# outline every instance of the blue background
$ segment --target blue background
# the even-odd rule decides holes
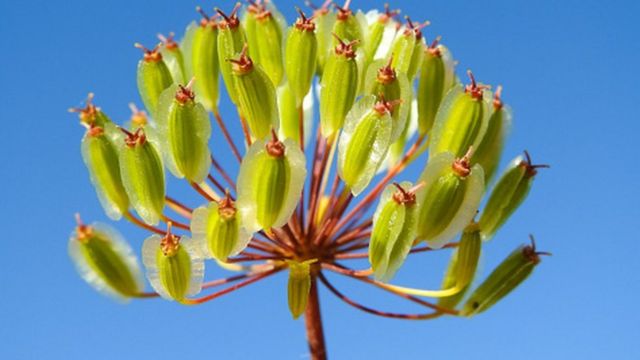
[[[526,284],[490,311],[472,319],[446,318],[431,322],[408,322],[376,318],[346,306],[323,289],[321,293],[329,353],[336,359],[432,358],[519,359],[565,359],[640,358],[638,297],[640,293],[638,219],[640,173],[637,162],[640,96],[638,70],[640,59],[639,1],[407,1],[392,2],[414,18],[433,21],[425,36],[441,34],[459,62],[459,73],[471,67],[480,80],[504,84],[504,99],[515,109],[515,125],[505,153],[508,159],[527,147],[537,161],[552,164],[553,168],[540,174],[529,199],[499,235],[486,248],[482,270],[485,275],[531,232],[536,234],[541,249],[553,251]],[[211,9],[214,3],[183,1],[0,1],[0,78],[3,84],[0,99],[1,138],[0,217],[2,236],[0,251],[0,359],[170,359],[178,356],[225,359],[270,358],[298,359],[308,357],[302,320],[292,321],[286,307],[285,278],[282,274],[201,307],[183,307],[159,300],[135,301],[125,307],[97,294],[80,280],[66,254],[67,237],[73,226],[73,212],[80,211],[86,220],[105,220],[78,153],[82,130],[66,109],[80,104],[88,91],[95,91],[97,103],[120,122],[128,117],[127,102],[138,101],[134,70],[141,53],[131,45],[136,41],[153,45],[156,32],[181,31],[188,21],[198,18],[193,10],[197,3]],[[402,270],[397,281],[436,287],[447,257],[434,254],[419,254]],[[381,293],[332,276],[338,286],[354,297],[390,310],[416,310]],[[116,225],[138,249],[144,234],[123,221]],[[170,192],[189,202],[196,199],[186,184],[171,182]],[[294,15],[291,1],[277,1],[290,21]],[[382,6],[382,1],[354,1],[354,7]],[[224,101],[222,110],[230,123],[235,123],[233,110]],[[209,279],[221,274],[210,267],[207,272]],[[416,177],[416,167],[405,178]],[[217,4],[230,9],[231,2]]]

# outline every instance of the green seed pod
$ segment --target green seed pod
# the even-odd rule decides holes
[[[94,93],[89,93],[85,102],[85,107],[81,108],[74,107],[67,110],[71,113],[77,113],[79,117],[81,125],[87,128],[96,127],[101,127],[107,130],[116,130],[111,119],[98,107],[93,104]]]
[[[155,291],[166,300],[184,301],[186,297],[195,295],[200,292],[204,273],[204,263],[196,242],[185,236],[181,237],[171,234],[170,222],[166,236],[155,234],[149,237],[144,241],[142,251],[143,262],[146,270],[146,276]]]
[[[397,73],[391,66],[391,60],[384,64],[384,60],[378,60],[370,65],[366,75],[365,86],[365,94],[375,95],[380,101],[381,99],[391,102],[399,102],[399,106],[393,108],[391,112],[392,122],[392,126],[391,143],[395,142],[401,135],[406,126],[411,105],[411,101],[407,101],[413,97],[412,88],[405,74]]]
[[[463,299],[475,276],[481,252],[481,241],[479,229],[476,223],[472,223],[464,230],[457,248],[452,254],[442,285],[444,292],[450,292],[454,295],[440,297],[438,305],[444,308],[453,309]]]
[[[94,126],[88,129],[82,140],[81,145],[82,158],[89,172],[91,181],[95,188],[98,197],[102,206],[109,217],[114,220],[119,220],[129,207],[129,200],[122,181],[117,148],[105,133],[104,129],[98,126]]]
[[[278,140],[276,134],[272,130],[272,139],[258,140],[252,144],[244,158],[240,167],[237,184],[238,197],[237,206],[241,213],[243,226],[251,233],[264,229],[268,230],[274,227],[280,227],[286,223],[295,209],[301,193],[306,175],[305,157],[300,148],[293,140],[287,139],[282,142]]]
[[[160,93],[173,84],[173,79],[170,71],[163,59],[157,45],[154,49],[150,50],[140,44],[136,43],[135,46],[143,50],[144,54],[143,59],[139,61],[137,71],[137,82],[138,90],[146,109],[155,117]]]
[[[355,197],[366,188],[384,159],[389,147],[392,128],[391,111],[396,104],[384,101],[378,101],[372,96],[366,96],[357,102],[347,116],[346,122],[338,144],[338,174]]]
[[[289,268],[288,291],[288,305],[293,318],[296,319],[305,312],[311,286],[310,268],[311,264],[317,261],[315,258],[301,262],[292,260],[286,260]]]
[[[377,280],[386,282],[390,280],[406,259],[415,239],[418,211],[415,193],[420,185],[415,187],[408,181],[401,184],[396,183],[387,186],[381,197],[373,218],[373,228],[369,248],[369,260]]]
[[[303,124],[304,144],[308,144],[312,128],[314,104],[314,96],[311,89],[304,98],[302,104],[299,105],[288,83],[286,83],[277,89],[279,113],[280,115],[280,130],[279,135],[285,138],[292,139],[299,143],[300,141],[300,110],[302,110]]]
[[[321,133],[326,138],[336,135],[343,125],[347,114],[353,105],[356,96],[358,85],[358,67],[355,60],[356,54],[353,47],[354,42],[348,43],[341,42],[329,56],[327,61],[321,81],[320,104]]]
[[[316,25],[316,35],[318,44],[317,59],[317,67],[316,71],[319,76],[322,76],[326,62],[334,48],[332,34],[333,28],[336,21],[336,13],[331,11],[328,7],[332,4],[332,0],[326,0],[320,8],[315,9],[312,17]]]
[[[365,45],[364,31],[361,20],[357,18],[349,8],[351,0],[346,0],[344,6],[342,7],[335,5],[337,9],[336,18],[332,31],[335,36],[334,37],[332,46],[336,47],[342,44],[343,41],[348,42],[353,42],[353,48],[355,52],[359,47]],[[358,16],[363,17],[362,13],[359,11]]]
[[[203,17],[199,25],[194,30],[191,47],[191,67],[193,76],[198,80],[195,84],[195,89],[199,97],[199,101],[210,111],[217,111],[219,99],[219,81],[220,65],[218,55],[218,25],[216,21],[205,13],[198,7],[198,9]],[[189,80],[186,78],[183,83]]]
[[[315,31],[315,23],[310,19],[306,18],[303,12],[299,10],[300,16],[296,22],[289,30],[286,42],[285,53],[285,69],[289,84],[296,100],[296,104],[301,104],[304,98],[309,92],[315,71],[316,67],[318,47]]]
[[[474,161],[482,166],[485,172],[485,184],[488,185],[491,181],[496,171],[502,156],[503,148],[511,125],[512,117],[511,109],[503,104],[501,100],[501,92],[502,88],[500,85],[494,95],[493,106],[493,111],[488,121],[488,126],[483,138],[474,154]]]
[[[234,104],[239,105],[237,98],[236,82],[233,74],[232,63],[227,60],[235,58],[242,49],[246,42],[245,35],[237,16],[237,12],[240,7],[241,3],[237,3],[230,15],[227,15],[219,9],[215,10],[224,18],[218,24],[218,60],[220,65],[220,69],[228,94]]]
[[[509,165],[494,187],[482,212],[479,222],[483,239],[488,241],[508,219],[523,202],[529,193],[538,168],[547,168],[549,165],[533,165],[529,154],[525,152],[526,159],[521,156],[516,157]]]
[[[247,54],[248,47],[246,43],[238,59],[231,59],[229,62],[233,64],[233,73],[237,98],[253,137],[260,140],[268,135],[271,128],[277,129],[279,124],[279,119],[276,95],[275,89],[272,82],[260,66],[254,65],[253,61]]]
[[[136,132],[132,133],[122,129],[127,135],[120,149],[119,160],[123,183],[132,205],[136,211],[147,224],[154,225],[159,222],[165,202],[165,179],[162,161],[156,144],[152,144],[141,127]]]
[[[433,128],[429,154],[430,158],[442,152],[451,152],[457,157],[462,156],[471,146],[475,149],[482,140],[488,124],[490,95],[485,96],[485,86],[477,85],[470,71],[468,73],[471,79],[471,84],[465,87],[464,93],[461,86],[455,86],[448,92],[438,111]]]
[[[398,24],[392,19],[400,13],[400,10],[390,10],[389,5],[385,4],[384,6],[385,10],[383,13],[378,13],[377,11],[368,13],[367,18],[371,16],[376,16],[375,20],[372,21],[368,27],[368,32],[367,41],[365,49],[366,63],[368,65],[375,59],[379,49],[384,47],[385,39],[394,36],[396,31],[395,27]],[[381,56],[386,58],[386,51],[382,51],[385,53]]]
[[[139,263],[131,248],[116,230],[104,224],[96,223],[84,226],[77,215],[78,224],[71,236],[68,245],[68,252],[80,276],[90,285],[99,292],[109,295],[121,300],[138,295],[143,290],[143,283]]]
[[[251,51],[252,58],[256,63],[260,63],[259,55],[259,51],[258,44],[261,38],[261,37],[256,31],[256,24],[257,20],[256,18],[259,13],[264,10],[264,6],[260,3],[250,2],[247,6],[242,17],[242,28],[243,28],[248,46]]]
[[[417,95],[418,103],[418,112],[419,118],[418,122],[420,135],[424,135],[428,134],[433,126],[438,110],[446,93],[452,88],[455,83],[454,64],[453,59],[448,49],[444,46],[438,43],[440,39],[439,36],[429,47],[422,52],[424,57],[421,68]]]
[[[534,269],[540,262],[540,255],[550,255],[549,253],[536,251],[535,244],[532,237],[532,244],[519,247],[508,256],[487,278],[472,294],[466,302],[461,313],[464,316],[473,316],[485,311],[511,292],[527,279]]]
[[[470,166],[470,152],[460,159],[455,159],[454,155],[448,152],[439,154],[430,160],[420,178],[427,186],[418,193],[420,209],[418,228],[418,239],[427,241],[429,247],[438,248],[443,246],[470,223],[477,210],[484,191],[484,174],[481,165]]]
[[[195,209],[193,213],[190,227],[195,241],[200,244],[199,247],[203,254],[220,261],[226,261],[228,257],[236,255],[246,248],[251,239],[252,234],[246,231],[242,225],[241,220],[234,203],[227,192],[226,197],[218,202],[210,202],[208,206]]]
[[[414,25],[408,17],[406,16],[407,24],[397,37],[393,44],[390,56],[392,59],[392,67],[398,72],[406,74],[409,81],[413,80],[421,62],[424,41],[422,35],[421,29],[429,25],[428,21],[422,24]]]
[[[158,34],[158,39],[162,42],[162,47],[160,47],[160,53],[162,54],[163,60],[167,66],[171,74],[174,81],[177,82],[183,83],[187,81],[185,63],[183,53],[178,43],[174,39],[175,34],[172,31],[167,38],[163,34]]]
[[[203,105],[195,101],[195,95],[191,89],[193,79],[186,87],[181,85],[173,85],[163,92],[159,100],[157,121],[161,142],[161,148],[168,168],[177,178],[185,178],[192,183],[200,183],[207,177],[211,163],[208,143],[211,133],[211,127],[208,115]]]
[[[257,52],[259,55],[259,63],[275,87],[279,86],[282,81],[284,75],[283,46],[283,28],[280,27],[280,23],[277,21],[269,10],[264,9],[256,15],[255,27],[255,31],[259,38],[257,42]]]

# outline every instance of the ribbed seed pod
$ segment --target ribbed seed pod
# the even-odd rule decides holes
[[[168,37],[158,33],[158,37],[162,44],[160,48],[160,52],[163,56],[163,60],[167,66],[172,76],[174,82],[183,83],[187,81],[186,74],[185,62],[182,50],[181,50],[179,45],[174,39],[175,34],[171,32]]]
[[[304,98],[308,94],[317,65],[317,61],[318,43],[316,38],[314,22],[310,19],[306,18],[303,12],[299,10],[300,16],[296,22],[289,30],[286,42],[285,51],[285,68],[289,86],[295,97],[297,105],[301,104]]]
[[[390,55],[392,59],[392,67],[397,71],[406,75],[410,82],[414,79],[422,59],[423,44],[424,42],[421,29],[429,25],[429,21],[422,24],[414,25],[407,16],[407,24],[393,43]]]
[[[129,200],[122,181],[117,147],[113,143],[105,133],[104,128],[97,126],[93,126],[86,131],[81,143],[81,149],[83,160],[89,171],[91,181],[94,186],[100,202],[106,213],[112,220],[119,220],[129,207]]]
[[[93,93],[89,93],[85,102],[85,107],[81,108],[75,107],[67,109],[71,113],[77,113],[80,121],[81,125],[87,128],[96,127],[100,127],[104,128],[108,130],[116,130],[110,118],[98,107],[93,104],[94,95]]]
[[[366,188],[384,159],[390,145],[390,139],[392,128],[391,111],[396,104],[384,101],[378,101],[372,96],[366,96],[357,102],[349,113],[338,143],[338,174],[355,197]]]
[[[304,140],[304,144],[308,144],[313,124],[314,102],[315,97],[310,87],[308,94],[303,99],[302,104],[297,104],[297,100],[288,83],[286,83],[277,89],[278,99],[278,105],[280,117],[280,127],[279,135],[284,138],[288,138],[300,143],[300,112],[302,109],[302,115]]]
[[[481,214],[479,222],[483,239],[486,240],[490,239],[524,201],[529,193],[538,168],[547,168],[549,165],[533,165],[529,154],[525,152],[526,159],[518,155],[509,165],[495,185]]]
[[[210,111],[217,111],[219,99],[219,81],[220,65],[218,55],[218,25],[216,21],[198,8],[203,17],[199,25],[195,28],[192,40],[191,49],[191,66],[193,74],[197,80],[195,84],[195,89],[199,97],[199,101],[203,104],[206,109]],[[186,78],[184,82],[189,81]]]
[[[165,181],[163,165],[157,145],[150,142],[143,129],[139,128],[134,134],[123,129],[127,136],[120,149],[119,160],[123,183],[132,205],[141,218],[148,224],[154,225],[159,222],[165,202]]]
[[[258,66],[254,65],[252,60],[247,54],[248,48],[245,44],[238,59],[231,59],[237,99],[250,129],[252,136],[257,139],[261,139],[268,136],[270,129],[278,129],[279,121],[276,94],[273,84],[264,71]]]
[[[170,171],[178,178],[186,178],[189,182],[200,183],[207,177],[211,163],[208,143],[211,133],[211,127],[208,115],[203,105],[195,101],[195,95],[191,89],[194,80],[185,86],[179,85],[173,85],[163,92],[159,101],[157,123],[165,161]]]
[[[280,24],[272,15],[271,11],[262,8],[262,11],[256,15],[255,28],[255,32],[259,39],[257,42],[257,51],[259,55],[259,63],[275,87],[279,86],[282,81],[284,74],[283,47],[283,30],[280,26]]]
[[[428,134],[432,128],[439,108],[445,95],[452,88],[455,83],[454,64],[453,59],[449,51],[445,46],[438,44],[439,37],[422,53],[424,58],[421,67],[417,96],[419,121],[418,119],[419,132],[422,136]]]
[[[415,193],[420,185],[415,187],[409,182],[404,182],[400,184],[395,183],[386,187],[381,197],[373,218],[373,227],[371,235],[369,250],[369,259],[376,278],[381,281],[389,281],[395,274],[405,260],[412,246],[415,239],[418,211]]]
[[[220,70],[229,96],[235,105],[239,105],[237,98],[236,82],[233,74],[232,63],[228,60],[236,58],[237,54],[241,52],[246,42],[245,35],[237,16],[237,12],[240,7],[240,3],[236,3],[234,8],[230,15],[227,15],[219,9],[215,10],[224,18],[218,24],[218,61],[220,66]]]
[[[288,290],[288,305],[293,318],[296,319],[305,312],[306,307],[308,300],[311,285],[310,274],[310,265],[318,260],[312,259],[300,262],[292,260],[287,261],[289,269]]]
[[[316,25],[316,35],[318,43],[317,60],[317,67],[316,72],[321,77],[324,71],[324,68],[327,60],[334,48],[332,34],[334,25],[336,21],[336,13],[330,10],[329,8],[332,3],[332,0],[326,0],[321,7],[315,10],[312,17]]]
[[[257,63],[260,63],[258,43],[262,37],[256,31],[257,15],[262,11],[264,11],[264,7],[260,0],[257,2],[249,2],[246,7],[243,15],[241,24],[250,50],[252,59]]]
[[[391,112],[392,124],[391,143],[395,142],[401,135],[406,126],[411,105],[412,92],[412,88],[405,74],[397,73],[391,66],[391,60],[384,64],[384,60],[378,60],[370,65],[366,75],[364,93],[376,96],[378,100],[382,100],[390,102],[399,102],[398,106],[394,107]]]
[[[343,42],[352,42],[354,51],[365,44],[365,40],[362,27],[360,22],[349,8],[351,0],[346,0],[345,5],[342,7],[337,6],[336,21],[334,24],[332,32],[335,36],[334,37],[332,46],[335,47],[339,46]]]
[[[180,302],[186,299],[186,297],[196,295],[201,289],[204,272],[204,262],[196,243],[192,240],[185,236],[181,237],[172,234],[170,226],[165,236],[155,234],[149,237],[144,241],[142,251],[147,278],[156,292],[166,299]]]
[[[194,239],[198,244],[203,254],[220,261],[225,262],[229,257],[237,254],[245,248],[251,239],[252,234],[246,231],[242,225],[242,220],[227,190],[226,196],[218,202],[211,202],[208,206],[195,209],[193,213],[190,227]]]
[[[356,55],[353,46],[355,42],[345,43],[340,40],[339,44],[329,56],[324,71],[321,81],[320,106],[320,118],[322,135],[327,138],[335,135],[342,128],[347,114],[353,105],[355,99],[358,86],[358,67],[355,59]]]
[[[143,290],[143,283],[139,263],[131,248],[116,230],[104,224],[96,223],[89,225],[84,225],[77,216],[78,225],[71,235],[68,245],[68,252],[80,276],[97,291],[113,296],[121,300],[138,295]]]
[[[376,55],[387,33],[395,33],[396,22],[392,19],[399,14],[401,10],[390,10],[389,5],[385,4],[385,11],[377,16],[377,19],[370,24],[368,30],[367,42],[365,49],[366,62],[367,67],[376,57]],[[368,13],[366,17],[370,17]]]
[[[269,230],[273,227],[280,227],[286,223],[295,209],[302,190],[306,175],[305,157],[300,148],[293,140],[287,139],[282,142],[278,140],[275,131],[272,132],[273,139],[265,139],[254,142],[249,149],[242,162],[239,172],[237,185],[238,197],[237,206],[241,213],[243,226],[251,233],[264,229]]]
[[[512,116],[510,108],[502,103],[501,98],[501,92],[502,88],[500,85],[494,94],[493,107],[493,111],[488,121],[487,129],[483,138],[474,154],[474,162],[482,165],[485,172],[485,185],[489,184],[494,176],[501,159],[506,138],[510,129]]]
[[[167,88],[173,84],[173,79],[170,71],[165,63],[157,45],[154,49],[149,50],[140,44],[136,43],[135,46],[143,50],[144,54],[143,59],[139,61],[137,69],[137,84],[139,93],[146,109],[151,113],[152,117],[156,117],[157,104],[161,93]]]
[[[532,237],[532,244],[519,247],[508,256],[487,278],[472,294],[466,302],[461,313],[464,316],[473,316],[485,311],[511,292],[527,279],[534,269],[540,262],[540,255],[550,255],[549,253],[537,251]]]
[[[471,146],[475,149],[482,140],[488,126],[490,95],[483,90],[487,87],[481,85],[477,85],[470,71],[468,73],[471,79],[471,84],[466,86],[463,92],[461,86],[455,86],[448,92],[438,111],[433,128],[429,154],[430,158],[442,152],[451,152],[457,157],[462,156]]]
[[[462,234],[459,244],[452,254],[442,285],[442,289],[449,290],[453,295],[441,297],[438,302],[438,306],[448,309],[453,309],[463,299],[475,276],[481,252],[481,241],[479,229],[476,223],[472,223],[466,227]]]
[[[453,238],[458,233],[463,230],[466,225],[470,223],[477,210],[484,191],[484,175],[481,166],[477,165],[470,167],[470,153],[456,160],[453,154],[448,152],[439,154],[430,160],[426,168],[420,177],[420,181],[424,181],[427,186],[418,193],[418,201],[420,208],[418,227],[418,239],[427,241],[429,247],[440,248]]]

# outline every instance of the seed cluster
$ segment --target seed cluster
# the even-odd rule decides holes
[[[470,70],[468,86],[456,76],[454,59],[440,37],[428,34],[428,21],[417,23],[386,6],[383,12],[353,10],[349,0],[342,6],[326,2],[309,16],[299,9],[299,18],[289,26],[272,1],[250,0],[246,6],[237,3],[230,13],[214,7],[214,17],[198,6],[201,19],[190,23],[179,41],[172,32],[152,49],[136,44],[143,52],[137,68],[138,89],[145,111],[131,104],[132,116],[127,124],[117,125],[88,97],[85,108],[74,108],[87,131],[82,139],[82,155],[101,204],[112,221],[123,218],[153,233],[143,244],[143,260],[146,276],[155,291],[147,293],[142,290],[138,260],[114,230],[104,225],[78,225],[70,240],[70,253],[82,276],[99,290],[124,298],[160,296],[187,305],[201,304],[289,268],[288,304],[294,318],[306,314],[307,321],[318,321],[317,285],[321,283],[346,303],[371,314],[402,319],[430,319],[445,315],[474,315],[487,309],[523,282],[541,260],[533,245],[517,248],[476,290],[471,290],[483,241],[491,239],[526,199],[540,165],[533,165],[528,153],[512,161],[493,185],[511,122],[511,110],[502,99],[502,86],[492,95],[491,86],[477,82]],[[429,290],[398,286],[390,283],[409,255],[443,249],[454,249],[441,289]],[[325,274],[330,272],[353,278],[430,309],[428,313],[404,314],[378,310],[355,302],[334,287]],[[186,205],[167,194],[165,170],[194,188],[204,203]],[[203,283],[205,259],[216,259],[212,265],[240,274]],[[403,179],[405,169],[414,162],[425,164],[418,179]],[[221,95],[229,97],[237,112],[222,116],[218,106]],[[358,270],[344,265],[345,260],[368,258],[371,267]],[[229,173],[220,160],[239,162],[238,174]],[[232,135],[226,125],[237,120],[244,132]],[[202,290],[239,282],[216,292],[195,297]],[[227,142],[210,147],[212,132],[221,136]],[[489,197],[484,208],[479,207],[485,194]],[[314,122],[316,102],[319,120]]]

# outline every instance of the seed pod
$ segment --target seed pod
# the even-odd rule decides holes
[[[300,111],[302,111],[302,115],[304,140],[304,144],[308,144],[313,124],[314,96],[311,89],[304,98],[302,104],[296,104],[296,99],[288,83],[286,83],[277,89],[279,114],[280,114],[280,136],[294,140],[299,143],[301,114]]]
[[[331,11],[329,7],[332,3],[332,0],[326,0],[320,8],[315,9],[312,17],[316,25],[316,35],[318,44],[317,59],[317,67],[316,71],[319,76],[322,76],[326,62],[334,48],[332,34],[333,28],[336,21],[336,13]]]
[[[158,34],[158,38],[161,42],[160,52],[166,65],[170,72],[174,81],[182,83],[186,82],[186,73],[184,57],[179,45],[174,39],[175,34],[172,31],[167,38],[163,34]]]
[[[264,229],[268,230],[274,227],[280,227],[287,222],[294,210],[301,194],[306,175],[305,157],[299,147],[293,140],[287,139],[282,142],[278,140],[275,131],[272,131],[272,139],[258,140],[252,144],[244,158],[240,167],[237,185],[238,197],[237,206],[241,213],[243,226],[251,233]]]
[[[208,115],[203,105],[195,101],[195,95],[191,89],[193,80],[185,86],[179,85],[173,85],[163,92],[159,100],[157,122],[165,161],[170,171],[178,178],[186,178],[189,182],[200,183],[207,177],[211,163],[208,143],[211,133],[211,127]]]
[[[157,145],[150,142],[143,129],[139,128],[134,134],[122,129],[127,136],[120,149],[119,160],[123,183],[132,205],[136,211],[147,224],[154,225],[159,222],[165,202],[165,180],[163,166]]]
[[[332,46],[336,47],[340,45],[344,42],[352,42],[354,51],[365,44],[365,39],[363,35],[364,30],[360,21],[349,8],[351,0],[346,0],[344,7],[335,6],[338,10],[336,14],[336,21],[334,24],[332,32],[335,35]],[[362,17],[362,15],[359,11],[359,16]]]
[[[283,30],[278,22],[269,10],[264,8],[256,15],[255,30],[257,36],[259,33],[259,41],[257,41],[257,51],[259,55],[259,63],[271,81],[274,87],[278,86],[282,81],[284,73],[283,52]]]
[[[258,66],[254,65],[253,61],[247,54],[248,48],[246,43],[238,59],[229,60],[233,65],[233,73],[238,100],[253,137],[260,140],[268,135],[271,128],[278,128],[278,112],[275,88],[263,70]]]
[[[393,44],[390,56],[393,60],[391,66],[399,72],[406,74],[410,82],[413,80],[422,60],[422,54],[424,42],[421,29],[429,25],[428,21],[422,24],[414,25],[408,17],[405,17],[408,23],[397,37]]]
[[[404,262],[415,239],[418,211],[415,193],[420,185],[415,187],[408,181],[401,184],[396,183],[387,186],[381,197],[373,218],[373,227],[369,249],[369,259],[376,278],[385,282],[389,281]]]
[[[107,136],[103,128],[98,126],[93,126],[86,131],[81,143],[81,149],[83,160],[89,172],[91,181],[95,188],[98,197],[102,206],[109,217],[114,220],[119,220],[129,207],[129,200],[122,181],[117,147],[113,143]]]
[[[321,81],[320,108],[321,131],[323,136],[327,138],[333,136],[342,128],[347,114],[353,105],[358,87],[358,67],[355,60],[356,54],[353,46],[355,42],[345,43],[340,40],[339,44],[329,56],[324,71]]]
[[[462,234],[458,247],[452,254],[447,271],[444,278],[442,286],[445,292],[449,292],[453,295],[441,297],[438,303],[439,306],[449,309],[453,309],[464,297],[475,276],[481,252],[481,241],[479,229],[476,223],[472,223],[466,227]]]
[[[368,30],[367,42],[365,47],[366,65],[370,64],[373,60],[377,58],[378,51],[385,42],[385,38],[395,35],[395,29],[396,23],[393,19],[400,13],[400,10],[390,10],[389,5],[384,4],[385,12],[378,14],[376,10],[377,18],[369,25]],[[386,51],[384,51],[384,57],[386,57]],[[369,18],[369,12],[366,17]]]
[[[217,22],[198,7],[197,9],[203,17],[199,25],[195,28],[192,40],[191,49],[191,66],[193,74],[197,80],[195,87],[199,100],[208,111],[217,111],[219,99],[219,81],[220,65],[218,57],[218,26]]]
[[[474,155],[474,161],[482,166],[485,172],[485,184],[488,185],[491,181],[496,171],[502,156],[503,149],[511,124],[512,114],[511,109],[503,104],[500,97],[502,88],[500,85],[494,95],[493,106],[493,112],[489,118],[487,130]]]
[[[374,96],[366,96],[356,103],[347,116],[347,120],[338,144],[338,174],[355,197],[366,188],[384,159],[389,147],[392,128],[390,113],[397,102],[376,101]]]
[[[89,225],[84,225],[77,214],[78,225],[71,235],[68,245],[68,252],[78,272],[83,279],[96,290],[122,300],[138,295],[143,290],[143,283],[139,263],[131,248],[116,230],[104,224],[96,223]]]
[[[242,17],[242,27],[244,31],[247,43],[250,50],[252,59],[257,63],[260,63],[258,43],[262,36],[256,32],[257,15],[264,10],[264,5],[260,2],[262,1],[254,2],[253,1],[248,3]]]
[[[139,61],[137,71],[137,84],[139,93],[146,108],[152,115],[155,119],[157,105],[160,94],[167,88],[173,84],[173,78],[157,46],[150,50],[140,44],[136,43],[135,46],[143,50],[144,54],[143,59]]]
[[[292,260],[288,260],[287,263],[289,267],[288,292],[288,305],[291,313],[294,319],[297,319],[300,315],[304,313],[307,305],[309,293],[311,285],[310,274],[310,265],[318,260],[314,259],[311,259],[301,262]]]
[[[242,49],[246,42],[245,35],[237,16],[237,12],[241,5],[238,1],[235,6],[230,15],[227,15],[219,9],[215,10],[224,18],[218,24],[218,58],[220,66],[220,70],[229,96],[235,105],[239,105],[237,98],[236,82],[233,75],[232,63],[227,60],[235,58]]]
[[[508,256],[487,278],[472,294],[466,302],[461,313],[464,316],[473,316],[485,311],[511,292],[527,279],[534,269],[540,262],[540,255],[550,255],[549,253],[537,251],[532,237],[532,241],[531,245],[524,245],[519,247]]]
[[[210,202],[208,206],[195,209],[193,213],[190,227],[195,241],[200,244],[199,247],[203,254],[220,261],[226,261],[228,257],[233,256],[244,250],[251,239],[252,234],[246,231],[241,224],[241,219],[234,204],[227,190],[226,196],[218,202]]]
[[[418,100],[419,130],[420,135],[426,135],[431,131],[439,108],[446,93],[452,88],[455,83],[454,64],[452,57],[449,51],[445,46],[438,44],[440,37],[438,37],[431,45],[422,52],[424,58],[421,67],[417,97]]]
[[[285,52],[285,67],[286,73],[291,90],[295,96],[296,104],[301,104],[304,98],[309,92],[315,71],[317,60],[318,45],[315,32],[315,23],[310,19],[306,18],[303,12],[298,9],[300,16],[295,23],[289,30],[286,43]]]
[[[526,158],[519,156],[512,161],[494,187],[482,212],[479,222],[483,240],[489,240],[508,219],[522,203],[528,195],[538,168],[546,168],[550,166],[546,165],[533,165],[528,152],[525,152]]]
[[[111,130],[111,129],[115,130],[113,123],[109,117],[103,112],[100,107],[95,106],[93,103],[94,93],[89,93],[85,102],[85,107],[81,108],[69,108],[69,113],[77,113],[79,117],[80,122],[83,126],[87,128],[96,127],[100,127],[105,128]]]
[[[484,175],[481,165],[470,166],[470,152],[461,158],[455,159],[454,155],[448,152],[439,154],[430,160],[420,178],[427,186],[418,193],[420,211],[418,225],[418,239],[427,241],[429,247],[438,248],[443,246],[465,227],[471,221],[477,210],[484,191]]]
[[[471,146],[475,149],[482,140],[488,124],[490,95],[485,96],[486,86],[476,84],[473,75],[469,70],[468,74],[471,80],[471,84],[466,86],[463,93],[461,86],[456,86],[448,92],[439,109],[434,124],[429,152],[430,158],[442,152],[451,152],[457,157],[462,156]]]
[[[379,60],[370,65],[366,75],[365,86],[365,94],[375,95],[379,99],[383,99],[390,102],[399,102],[399,106],[394,107],[391,112],[392,122],[392,127],[391,142],[393,143],[399,138],[406,126],[411,105],[411,101],[407,101],[413,97],[412,88],[405,74],[397,73],[391,66],[391,60],[384,64],[384,60]]]
[[[144,241],[142,251],[143,260],[146,270],[146,276],[156,292],[165,299],[170,300],[183,301],[186,297],[196,295],[201,289],[204,272],[204,262],[196,243],[186,236],[180,237],[171,233],[171,223],[169,223],[167,232],[165,236],[155,234],[149,237]]]

